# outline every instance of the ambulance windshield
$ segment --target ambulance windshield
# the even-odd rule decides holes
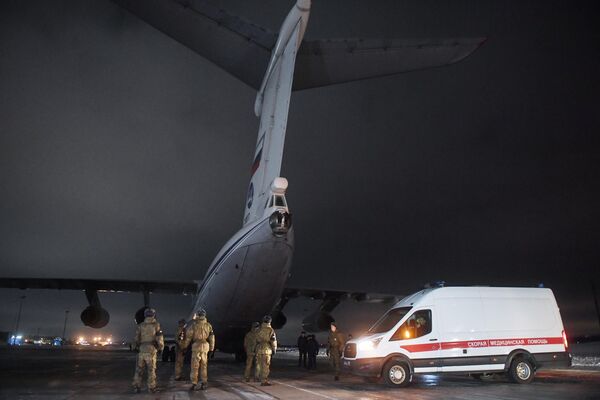
[[[368,331],[368,333],[373,334],[383,333],[388,331],[394,327],[411,309],[411,307],[403,307],[390,310],[379,319]]]

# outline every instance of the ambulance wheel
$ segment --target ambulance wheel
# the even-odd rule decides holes
[[[517,358],[512,361],[509,371],[508,370],[509,377],[512,381],[516,383],[523,384],[529,383],[533,380],[534,374],[534,370],[533,365],[531,361],[525,358]]]
[[[385,366],[383,370],[383,377],[387,385],[394,387],[405,387],[410,383],[412,379],[412,375],[409,366],[405,362],[394,360],[390,360]]]

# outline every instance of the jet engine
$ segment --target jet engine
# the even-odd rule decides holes
[[[277,311],[272,314],[272,320],[271,324],[274,329],[280,329],[285,325],[287,321],[287,317],[281,311]]]
[[[98,329],[103,327],[107,325],[110,319],[108,311],[99,306],[87,306],[82,312],[80,316],[82,322],[87,326]]]
[[[276,211],[272,213],[269,219],[269,223],[274,235],[279,236],[286,234],[289,230],[292,224],[292,218],[290,213],[285,211],[280,210],[276,210]]]
[[[319,311],[307,317],[303,320],[302,325],[304,330],[310,332],[319,332],[326,331],[330,329],[330,324],[335,320],[330,314],[325,312]]]

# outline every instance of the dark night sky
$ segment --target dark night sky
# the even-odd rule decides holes
[[[294,93],[292,99],[282,174],[291,182],[287,198],[295,218],[296,248],[291,285],[406,294],[417,290],[426,282],[443,279],[450,284],[533,285],[541,281],[554,290],[570,334],[600,333],[591,293],[591,281],[600,286],[598,269],[600,234],[600,146],[596,137],[600,132],[600,33],[593,1],[378,1],[316,0],[313,5],[307,38],[378,37],[489,37],[483,48],[455,66]],[[222,244],[239,228],[258,125],[253,113],[254,91],[196,54],[106,0],[8,1],[0,5],[0,276],[183,280],[200,279]],[[85,332],[77,316],[86,304],[82,292],[27,291],[21,327],[32,333],[60,334],[65,308],[73,310],[69,333]],[[276,31],[293,2],[277,0],[213,1],[233,13]],[[141,294],[102,295],[113,321],[106,330],[127,337],[133,328],[131,314],[141,306]],[[153,300],[166,331],[188,312],[190,298],[157,295]],[[350,330],[375,318],[382,308],[345,304],[337,318]],[[0,290],[0,331],[13,329],[20,290]],[[301,301],[288,309],[290,321],[283,338],[295,336],[302,316],[318,304]]]

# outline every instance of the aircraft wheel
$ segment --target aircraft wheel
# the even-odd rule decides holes
[[[246,353],[244,352],[236,352],[235,355],[235,360],[238,362],[245,362],[246,360]]]
[[[169,358],[170,352],[168,348],[165,348],[162,352],[162,361],[164,362],[168,362],[169,360]]]

